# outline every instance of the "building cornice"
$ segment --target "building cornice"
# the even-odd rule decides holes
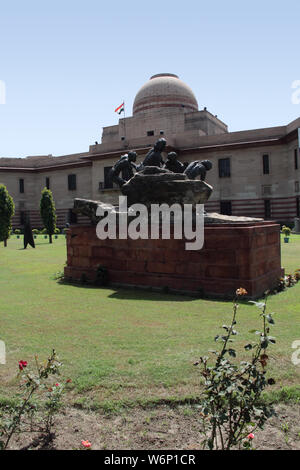
[[[40,167],[30,167],[32,168],[24,167],[1,167],[0,165],[0,172],[15,172],[36,173],[53,171],[58,170],[80,167],[92,166],[92,162],[88,160],[87,161],[77,162],[72,162],[65,164],[60,164],[48,166]]]
[[[235,142],[223,144],[216,144],[187,148],[178,149],[180,154],[193,153],[210,152],[215,151],[232,150],[236,150],[242,148],[252,148],[262,146],[277,145],[281,145],[284,143],[281,138],[270,138],[272,139],[267,139],[252,141],[239,142]]]
[[[125,154],[130,151],[136,151],[139,155],[139,152],[142,156],[143,154],[148,152],[153,146],[154,145],[148,145],[150,146],[140,148],[138,147],[131,147],[127,149],[115,150],[117,151],[109,152],[102,152],[90,154],[89,156],[83,158],[87,160],[101,160],[113,158],[117,158]],[[164,153],[172,151],[176,151],[176,148],[172,146],[167,145],[164,151]]]

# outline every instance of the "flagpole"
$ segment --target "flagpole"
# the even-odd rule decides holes
[[[126,139],[126,125],[125,118],[126,120],[125,109],[125,100],[123,100],[124,106],[124,127],[125,141]]]

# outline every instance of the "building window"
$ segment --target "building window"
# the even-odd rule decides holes
[[[262,157],[263,161],[263,174],[268,174],[270,173],[269,168],[269,156],[268,154],[264,154]]]
[[[262,195],[265,196],[270,196],[272,193],[272,185],[262,185]]]
[[[298,168],[298,149],[295,149],[294,152],[294,166],[297,171]]]
[[[71,224],[76,224],[77,222],[77,214],[71,209],[69,209],[68,216],[68,222]]]
[[[154,130],[149,130],[151,131],[147,131],[147,136],[154,136]]]
[[[50,189],[50,178],[48,177],[46,177],[46,188],[49,189]]]
[[[298,195],[296,198],[296,216],[299,217],[300,217],[300,198]]]
[[[72,175],[68,175],[68,190],[76,190],[76,175],[74,174],[70,174]]]
[[[20,193],[24,193],[24,179],[19,179],[19,191]]]
[[[230,169],[230,158],[221,158],[223,159],[219,159],[218,163],[219,169],[219,177],[229,177],[231,176]]]
[[[109,167],[104,167],[104,188],[107,189],[113,188],[113,182],[110,173],[110,171],[112,167],[111,166]]]
[[[266,219],[270,219],[271,217],[271,201],[269,200],[264,200],[264,218]]]
[[[299,192],[299,181],[295,181],[295,191],[296,193]]]
[[[231,201],[220,201],[220,213],[226,215],[232,215],[232,205]]]

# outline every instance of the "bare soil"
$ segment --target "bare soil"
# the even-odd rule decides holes
[[[196,407],[184,406],[173,408],[166,406],[158,406],[151,409],[134,408],[117,415],[110,415],[73,408],[68,408],[56,416],[51,436],[46,436],[38,432],[23,432],[12,439],[10,449],[50,449],[61,450],[84,449],[80,441],[85,440],[91,441],[93,450],[169,450],[200,450],[203,437],[201,433],[201,421]],[[253,448],[261,450],[300,450],[300,409],[299,404],[276,406],[277,416],[272,418],[265,426],[264,430],[256,430],[253,442]]]

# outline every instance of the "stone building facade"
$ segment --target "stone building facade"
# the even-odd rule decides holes
[[[39,203],[42,189],[46,186],[52,190],[57,210],[57,226],[62,227],[68,222],[85,223],[85,218],[72,214],[73,198],[78,197],[99,200],[106,202],[117,202],[120,193],[118,188],[113,187],[108,177],[109,170],[117,159],[129,150],[135,150],[138,154],[138,162],[142,161],[156,140],[161,137],[166,138],[168,144],[167,151],[176,151],[180,160],[184,162],[208,159],[212,161],[214,167],[207,174],[207,182],[215,188],[213,194],[206,206],[206,210],[228,214],[258,217],[284,222],[290,222],[300,215],[300,175],[299,138],[300,118],[284,126],[234,132],[229,132],[226,124],[212,114],[205,108],[200,111],[193,91],[174,74],[159,74],[153,76],[139,91],[134,100],[132,116],[120,119],[117,125],[104,127],[100,144],[91,145],[86,153],[75,154],[55,157],[51,155],[22,158],[0,158],[0,183],[5,184],[15,203],[16,211],[13,222],[14,227],[21,226],[26,212],[30,213],[32,226],[37,228],[42,226],[39,214]]]

